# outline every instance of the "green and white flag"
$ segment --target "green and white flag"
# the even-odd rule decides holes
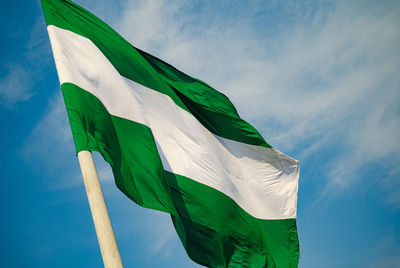
[[[190,77],[159,59],[134,47],[102,21],[81,7],[67,0],[41,0],[60,82],[77,152],[84,150],[99,151],[112,168],[117,187],[132,200],[141,206],[166,212],[170,214],[176,230],[190,258],[200,264],[211,267],[297,267],[299,256],[296,216],[299,165],[297,161],[272,148],[252,126],[240,118],[235,108],[228,98],[200,80]]]

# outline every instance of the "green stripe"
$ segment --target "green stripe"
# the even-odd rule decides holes
[[[228,98],[203,82],[188,76],[162,61],[146,53],[135,48],[110,27],[85,9],[67,0],[42,0],[42,5],[47,25],[53,25],[73,32],[89,39],[97,46],[122,76],[167,95],[180,107],[191,113],[207,128],[213,133],[222,137],[241,142],[266,147],[270,147],[256,129],[239,117],[238,113]]]
[[[252,217],[237,205],[233,200],[217,190],[194,181],[188,178],[164,171],[151,131],[147,126],[111,115],[106,110],[102,103],[92,94],[70,83],[62,84],[62,90],[77,150],[92,150],[99,151],[107,162],[111,165],[118,188],[139,205],[171,213],[175,227],[188,254],[193,260],[201,264],[212,267],[244,267],[266,267],[266,261],[269,267],[297,267],[299,255],[299,249],[295,219],[279,220],[262,220]]]

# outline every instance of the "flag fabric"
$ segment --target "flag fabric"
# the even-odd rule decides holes
[[[296,223],[296,215],[299,168],[298,162],[271,147],[254,127],[239,117],[235,108],[228,98],[205,83],[187,75],[161,60],[133,46],[107,25],[88,11],[68,0],[41,0],[62,91],[77,152],[84,150],[98,151],[111,166],[117,187],[128,197],[141,206],[170,213],[175,228],[188,255],[195,262],[210,267],[297,267],[299,258],[299,247]]]

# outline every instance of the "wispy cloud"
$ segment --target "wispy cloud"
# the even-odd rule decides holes
[[[34,128],[25,141],[22,147],[21,154],[28,165],[33,168],[37,168],[44,171],[42,175],[46,183],[48,189],[57,190],[65,189],[83,183],[79,173],[76,169],[74,145],[71,132],[68,122],[65,106],[60,91],[49,100],[49,106],[45,109],[43,117]],[[57,178],[55,181],[53,178]]]
[[[145,230],[148,235],[148,239],[149,255],[148,257],[152,257],[155,255],[160,255],[166,258],[170,257],[173,253],[173,248],[169,248],[171,240],[177,240],[175,231],[170,218],[166,213],[156,211],[152,211],[149,216],[145,219],[146,224],[142,226]]]
[[[157,1],[133,1],[128,2],[117,28],[135,45],[157,55],[188,73],[203,79],[228,95],[236,105],[243,117],[254,123],[271,143],[284,151],[294,151],[302,161],[309,161],[324,154],[332,154],[321,177],[326,186],[324,193],[335,193],[362,179],[360,171],[365,165],[378,162],[388,158],[392,162],[388,169],[392,169],[399,160],[400,141],[397,137],[400,132],[399,110],[400,98],[398,70],[400,66],[400,34],[397,28],[400,15],[400,7],[396,4],[380,5],[375,8],[345,2],[321,3],[298,5],[290,1],[280,9],[282,13],[277,15],[288,18],[274,26],[268,25],[268,20],[264,20],[265,25],[257,25],[255,20],[264,6],[258,2],[250,2],[247,16],[220,19],[212,17],[204,17],[186,11],[197,7],[178,1],[171,5]],[[227,5],[224,10],[230,15],[233,11]],[[333,146],[336,152],[329,152]]]
[[[43,18],[39,17],[29,33],[27,41],[24,41],[26,44],[24,52],[13,63],[9,63],[6,67],[9,71],[0,78],[0,105],[7,108],[11,108],[17,103],[29,100],[33,96],[35,95],[34,86],[42,75],[41,72],[48,64],[51,60],[49,53],[49,47]],[[19,33],[12,38],[25,39],[25,31],[15,31]]]
[[[366,264],[366,267],[374,267],[391,268],[395,268],[400,266],[400,246],[394,237],[397,237],[393,234],[387,235],[382,237],[380,241],[377,241],[376,245],[372,247],[369,253],[373,256],[373,262]]]
[[[59,91],[56,95],[50,98],[48,106],[44,112],[44,116],[38,123],[26,139],[22,147],[21,153],[26,162],[32,167],[38,167],[42,170],[45,170],[43,177],[47,186],[47,190],[63,190],[83,184],[77,158],[75,154],[75,148],[67,115],[61,92]],[[93,156],[98,174],[99,178],[102,182],[114,182],[113,175],[110,166],[102,159],[100,154],[94,152]]]
[[[0,103],[4,106],[10,107],[14,105],[14,104],[18,102],[27,100],[31,98],[33,94],[31,91],[31,87],[33,83],[32,78],[28,71],[24,69],[21,65],[18,64],[9,66],[9,71],[7,75],[0,79]]]

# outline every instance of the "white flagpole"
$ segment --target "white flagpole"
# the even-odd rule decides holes
[[[78,157],[84,182],[95,228],[105,268],[122,268],[123,266],[119,251],[105,202],[91,152],[87,151],[82,151],[78,153]]]

